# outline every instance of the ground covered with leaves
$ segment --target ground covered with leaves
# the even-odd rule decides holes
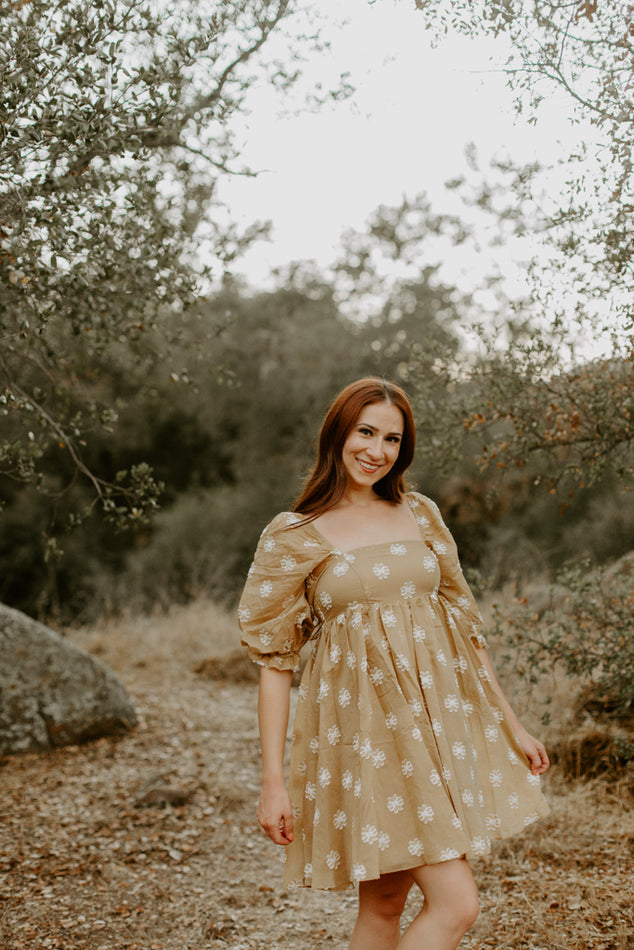
[[[183,614],[70,634],[78,643],[95,652],[119,672],[135,700],[141,723],[131,735],[47,753],[11,757],[1,762],[2,816],[0,823],[0,946],[5,950],[265,950],[313,950],[329,947],[345,950],[355,915],[356,893],[285,892],[281,886],[281,854],[258,829],[254,819],[259,773],[255,685],[239,679],[212,680],[192,670],[207,656],[227,643],[204,627],[215,618],[201,612],[187,627]],[[551,816],[517,838],[495,845],[493,854],[473,863],[481,895],[482,916],[460,946],[467,950],[623,950],[634,947],[632,884],[634,820],[625,784],[566,784],[555,769],[544,786],[552,808]],[[406,914],[415,915],[420,898],[412,892]]]

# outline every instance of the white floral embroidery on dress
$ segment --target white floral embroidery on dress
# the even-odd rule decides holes
[[[327,735],[328,741],[330,745],[334,745],[338,744],[341,739],[342,735],[339,727],[335,724],[328,729]]]
[[[428,823],[433,821],[435,813],[433,809],[429,804],[423,803],[418,807],[417,811],[418,819],[424,823]]]
[[[267,538],[263,543],[264,551],[268,552],[272,551],[276,545],[276,540],[273,538]]]
[[[424,852],[424,848],[423,844],[419,838],[415,838],[410,840],[408,844],[408,850],[411,855],[417,857],[421,857]]]
[[[454,669],[458,672],[463,673],[467,671],[468,667],[468,663],[465,657],[460,655],[453,658],[452,662]]]
[[[338,695],[338,702],[341,707],[345,708],[350,704],[351,700],[351,695],[350,691],[346,688],[340,688]]]
[[[357,630],[362,623],[362,615],[360,611],[356,610],[352,615],[350,621],[353,628]]]
[[[414,583],[409,581],[402,585],[400,590],[401,596],[405,599],[409,599],[413,598],[416,594],[416,587]]]
[[[420,729],[418,726],[414,726],[411,732],[412,738],[416,741],[421,742],[423,737]]]
[[[477,836],[472,840],[471,844],[473,852],[477,855],[481,855],[486,854],[488,849],[489,845],[488,839],[481,836]]]
[[[329,694],[330,690],[330,686],[327,680],[321,678],[320,682],[317,697],[317,702],[319,703],[323,701]]]
[[[292,556],[289,555],[282,557],[281,562],[282,571],[286,573],[290,573],[294,571],[297,567],[297,560]]]
[[[490,725],[485,728],[485,735],[486,739],[490,742],[494,742],[497,740],[499,732],[497,726]]]
[[[335,850],[331,850],[326,857],[326,861],[327,867],[331,870],[336,870],[339,866],[341,859],[339,852]]]
[[[388,566],[382,563],[375,563],[372,569],[375,576],[379,579],[383,579],[387,578],[390,574],[390,570]]]
[[[464,742],[455,742],[452,747],[452,752],[454,756],[458,759],[462,760],[466,758],[466,748]]]
[[[491,785],[495,787],[499,787],[502,783],[503,776],[501,770],[493,769],[489,774],[488,778]]]
[[[472,807],[475,802],[475,798],[472,790],[468,789],[464,789],[461,794],[461,799],[463,803],[466,807]]]
[[[385,850],[389,847],[390,843],[390,836],[385,832],[380,832],[378,838],[378,847],[381,851]]]
[[[360,779],[356,779],[354,784],[353,793],[355,798],[360,798],[362,790],[362,784]]]
[[[436,570],[438,565],[437,559],[431,555],[426,555],[423,559],[423,566],[426,571],[432,572]]]
[[[455,712],[459,710],[460,706],[460,701],[458,696],[454,694],[450,694],[445,697],[444,702],[444,708],[451,712]]]
[[[318,782],[321,787],[326,787],[330,784],[331,778],[331,774],[328,768],[325,767],[321,767],[318,774]]]
[[[392,609],[388,609],[383,611],[382,615],[382,619],[385,627],[392,628],[396,626],[398,621],[395,613]]]
[[[362,842],[369,844],[373,844],[377,840],[378,836],[378,831],[375,825],[365,825],[361,831],[361,838]]]
[[[441,771],[442,777],[445,782],[448,783],[451,781],[452,776],[451,771],[448,767],[444,766]]]
[[[333,574],[338,577],[345,575],[350,570],[349,565],[347,561],[341,559],[333,568]]]
[[[447,659],[444,652],[442,650],[438,650],[436,654],[436,658],[441,665],[446,666],[447,664]]]
[[[422,713],[423,707],[421,702],[417,699],[411,699],[408,704],[412,713],[412,715],[416,718]]]
[[[399,556],[405,555],[407,553],[407,549],[405,545],[400,543],[395,543],[390,545],[390,552],[392,555]]]
[[[360,748],[360,756],[365,759],[369,758],[372,754],[372,747],[371,742],[369,738],[366,738],[361,741]]]
[[[384,674],[382,670],[378,667],[374,667],[369,674],[369,678],[371,682],[375,685],[382,683],[384,678]]]
[[[308,863],[304,865],[304,876],[307,880],[308,879],[312,878],[312,864]]]
[[[313,825],[317,825],[319,823],[321,814],[319,809],[317,806],[314,811],[313,820]]]
[[[462,706],[465,716],[470,716],[473,712],[474,707],[470,702],[466,701],[462,701]]]
[[[357,883],[366,878],[367,872],[365,866],[361,864],[353,864],[351,871],[352,882]]]
[[[260,643],[265,647],[269,646],[272,641],[272,635],[266,632],[261,632],[259,636]]]
[[[390,796],[387,800],[387,807],[390,812],[396,814],[403,810],[404,804],[403,798],[399,794],[395,794]]]
[[[353,776],[351,770],[346,770],[342,776],[342,786],[345,790],[349,790],[352,788],[353,780]]]
[[[498,815],[493,814],[485,817],[485,824],[488,830],[498,830],[501,826],[501,820]]]
[[[422,626],[418,625],[414,625],[412,631],[413,638],[418,644],[424,641],[426,636],[426,632]]]
[[[441,556],[446,555],[448,551],[448,547],[445,543],[435,539],[432,543],[432,547],[435,553]]]
[[[266,580],[261,583],[259,590],[261,598],[266,598],[270,596],[273,590],[273,586],[271,580]]]
[[[401,771],[405,777],[410,777],[413,775],[414,769],[412,762],[410,760],[406,760],[401,762]]]
[[[355,654],[352,650],[348,650],[346,657],[346,662],[349,669],[355,669],[357,662],[357,658]]]
[[[430,781],[432,785],[437,786],[441,784],[441,779],[440,775],[436,769],[433,769],[430,773]]]
[[[443,726],[440,720],[436,719],[432,719],[432,728],[435,735],[438,736],[443,733]]]
[[[527,780],[530,785],[536,786],[540,786],[540,775],[534,775],[529,771],[527,774]]]
[[[461,820],[455,813],[452,817],[451,822],[452,822],[452,826],[458,830],[462,829],[463,825]]]
[[[431,688],[433,685],[433,677],[431,672],[427,671],[421,671],[419,674],[419,680],[422,688]]]
[[[307,782],[304,789],[304,793],[305,797],[309,800],[315,800],[316,796],[316,784],[309,782]]]
[[[378,769],[382,767],[386,761],[386,755],[384,751],[380,750],[373,750],[371,757],[373,766]]]
[[[333,824],[336,830],[340,830],[347,826],[347,815],[341,808],[334,813],[333,818]]]
[[[250,607],[243,605],[238,608],[238,618],[241,622],[245,622],[250,618],[251,614]]]
[[[330,660],[333,664],[337,664],[340,660],[342,655],[342,651],[341,647],[337,644],[332,644],[330,648],[329,654]]]
[[[386,727],[391,730],[395,730],[398,726],[398,719],[394,713],[392,711],[386,715],[385,720]]]

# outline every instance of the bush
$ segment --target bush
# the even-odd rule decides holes
[[[608,567],[594,568],[586,561],[559,572],[550,592],[548,602],[539,609],[526,598],[517,598],[509,610],[494,604],[494,628],[509,649],[505,661],[513,662],[517,673],[532,685],[557,666],[578,683],[585,696],[591,695],[595,704],[610,718],[625,721],[634,715],[634,627],[632,620],[634,609],[634,551]],[[546,723],[550,716],[546,713],[543,718]]]

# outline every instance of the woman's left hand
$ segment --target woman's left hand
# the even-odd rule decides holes
[[[542,743],[527,732],[522,726],[518,726],[515,731],[523,751],[529,760],[531,773],[534,775],[540,775],[546,772],[550,764],[548,755],[545,747]]]

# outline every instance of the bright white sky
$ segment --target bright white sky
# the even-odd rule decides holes
[[[502,70],[507,53],[502,41],[451,37],[435,50],[412,1],[322,0],[319,7],[332,21],[332,52],[309,65],[308,78],[322,77],[324,85],[342,72],[349,72],[357,91],[352,99],[299,115],[280,115],[280,98],[264,88],[253,94],[241,139],[244,163],[263,171],[256,179],[238,178],[225,182],[221,194],[236,221],[245,226],[257,219],[273,220],[272,243],[262,243],[243,260],[240,268],[252,284],[264,285],[273,267],[312,258],[325,267],[334,259],[342,231],[349,227],[360,228],[378,204],[398,204],[403,197],[427,191],[435,210],[456,210],[455,200],[444,191],[443,182],[466,171],[465,146],[474,142],[483,169],[494,154],[509,154],[524,162],[536,157],[549,163],[565,151],[559,141],[564,135],[569,148],[581,132],[569,126],[566,117],[569,104],[554,96],[545,103],[536,129],[517,118]],[[511,287],[521,288],[521,263],[512,249],[498,249]],[[455,272],[479,269],[479,261],[456,257]],[[346,26],[336,29],[342,13],[348,18]]]

